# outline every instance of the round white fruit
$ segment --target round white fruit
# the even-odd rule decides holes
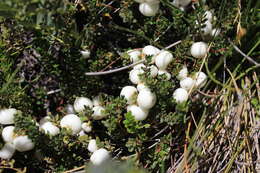
[[[173,56],[170,52],[166,51],[161,51],[155,58],[155,63],[158,68],[159,69],[161,70],[165,70],[170,63],[171,61],[172,63],[173,57]]]
[[[208,49],[208,45],[206,43],[202,42],[195,42],[197,43],[193,43],[192,47],[191,45],[191,49],[190,52],[191,50],[191,55],[196,58],[204,58],[207,54]]]
[[[13,124],[14,122],[14,116],[17,112],[17,110],[13,108],[8,108],[10,109],[4,109],[0,110],[0,124],[5,124],[3,125],[9,124]]]
[[[195,76],[193,77],[195,81],[195,87],[199,88],[203,87],[206,83],[207,79],[207,75],[203,72],[197,72],[193,75]]]
[[[153,16],[155,16],[159,9],[159,3],[141,3],[139,6],[139,10],[143,15],[148,17]]]
[[[139,121],[144,120],[147,118],[148,114],[148,110],[143,109],[140,107],[136,105],[132,105],[128,107],[128,111],[130,111],[133,116],[134,116],[135,120]]]
[[[100,106],[101,104],[101,96],[99,95],[97,96],[95,96],[92,101],[93,102],[93,106]]]
[[[34,144],[30,138],[26,135],[24,136],[19,136],[17,137],[13,140],[14,148],[19,151],[22,152],[28,151],[33,149],[34,148]]]
[[[156,95],[150,91],[148,90],[141,90],[138,95],[137,100],[138,106],[144,109],[148,109],[147,110],[151,108],[155,105],[156,101]]]
[[[13,155],[15,151],[14,145],[10,143],[6,143],[0,151],[0,158],[3,159],[8,159],[12,158]]]
[[[171,78],[171,74],[165,70],[159,70],[158,73],[159,77],[161,75],[166,75],[166,80],[170,80]]]
[[[145,72],[141,69],[132,69],[129,74],[129,78],[130,80],[133,84],[137,84],[142,83],[141,79],[140,79],[139,75],[143,74]]]
[[[201,28],[201,32],[202,31],[204,35],[208,35],[211,34],[212,30],[212,23],[208,20],[204,22],[203,25],[205,25]]]
[[[77,115],[73,114],[68,114],[66,115],[62,118],[60,122],[60,126],[63,128],[67,128],[71,130],[72,130],[72,134],[74,135],[78,133],[78,131],[79,133],[81,129],[81,125],[82,123],[80,119]]]
[[[177,79],[182,80],[188,76],[188,70],[186,66],[183,66],[183,67],[179,72],[177,76]]]
[[[13,142],[14,136],[14,128],[16,127],[12,126],[9,126],[5,127],[2,131],[2,139],[6,142],[11,142],[9,143]]]
[[[188,91],[194,86],[195,82],[192,78],[188,77],[186,78],[184,78],[184,79],[180,81],[180,84],[181,88],[182,88]]]
[[[141,90],[151,90],[143,83],[141,83],[137,85],[137,89],[140,93]]]
[[[127,53],[130,57],[131,62],[135,63],[136,62],[140,60],[141,58],[141,51],[134,49],[135,50],[131,50],[127,51]]]
[[[146,46],[142,49],[142,54],[149,56],[153,55],[157,55],[160,51],[161,50],[151,45],[148,45]]]
[[[90,123],[85,123],[87,122],[83,123],[82,124],[81,126],[83,130],[87,133],[91,132],[92,130],[92,125],[91,127]]]
[[[93,103],[92,102],[89,98],[83,97],[77,97],[75,101],[74,102],[74,109],[76,112],[80,112],[84,111],[85,107],[93,108],[91,107],[93,107]]]
[[[106,149],[102,148],[99,149],[94,152],[93,153],[90,158],[90,161],[95,165],[99,165],[110,158],[109,153]]]
[[[145,69],[147,67],[142,63],[137,65],[136,65],[132,68],[135,69]]]
[[[93,153],[94,152],[97,150],[98,150],[98,145],[97,147],[96,140],[95,139],[91,139],[89,142],[88,147],[88,151]]]
[[[95,106],[95,108],[94,106],[92,110],[95,112],[92,114],[92,118],[95,120],[99,120],[105,117],[106,115],[104,111],[105,111],[105,108],[101,106]]]
[[[136,101],[134,99],[137,94],[137,89],[133,86],[126,86],[124,87],[123,87],[120,93],[120,96],[124,97],[127,101],[128,104],[132,104]]]
[[[71,104],[67,104],[65,108],[67,114],[74,114],[75,112],[74,108]]]
[[[150,76],[154,78],[155,77],[156,77],[158,73],[158,68],[154,65],[152,65],[148,67],[150,71]]]
[[[59,134],[60,130],[60,129],[51,122],[47,122],[43,123],[41,126],[40,124],[40,129],[41,129],[43,130],[45,134],[50,134],[48,135],[54,136],[58,134]]]
[[[177,103],[182,103],[187,101],[188,99],[188,93],[185,89],[181,88],[179,88],[175,90],[173,94],[173,97]]]
[[[210,22],[212,22],[213,18],[213,15],[211,11],[207,11],[204,13],[204,17]]]

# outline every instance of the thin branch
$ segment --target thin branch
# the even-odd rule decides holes
[[[57,90],[52,90],[48,92],[47,91],[47,95],[50,95],[61,91],[61,89],[55,89]]]
[[[173,43],[165,48],[165,50],[169,49],[177,45],[178,44],[179,44],[183,41],[181,40],[178,41],[174,43]]]
[[[85,75],[90,76],[104,75],[113,73],[125,70],[130,68],[138,64],[145,62],[145,59],[141,60],[135,63],[119,68],[107,71],[99,72],[86,72]]]
[[[255,61],[250,57],[241,51],[232,41],[228,38],[229,43],[232,45],[235,50],[243,56],[249,61],[255,65],[256,67],[260,67],[260,64]]]

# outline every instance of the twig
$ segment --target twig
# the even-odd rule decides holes
[[[107,71],[99,72],[86,72],[85,75],[90,76],[104,75],[113,73],[125,70],[130,68],[138,64],[145,62],[145,59],[141,60],[135,63],[119,68]]]
[[[174,43],[173,43],[165,48],[164,49],[166,50],[171,48],[177,45],[178,44],[179,44],[183,41],[181,40],[178,41]]]
[[[260,64],[255,61],[250,57],[241,51],[232,41],[228,38],[229,43],[232,45],[235,50],[243,56],[249,61],[255,65],[256,67],[260,67]]]
[[[160,135],[161,134],[169,128],[169,126],[165,126],[164,128],[154,135],[151,139],[153,139]]]
[[[78,171],[85,168],[85,165],[79,167],[69,170],[68,170],[62,173],[71,173],[77,171]]]
[[[48,92],[47,91],[47,95],[50,95],[61,91],[61,89],[55,89],[57,90],[52,90]]]

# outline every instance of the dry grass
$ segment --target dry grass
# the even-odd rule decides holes
[[[188,144],[180,160],[176,161],[168,171],[168,173],[173,172],[242,172],[260,172],[260,157],[259,140],[260,134],[259,129],[260,125],[259,120],[259,110],[251,105],[252,98],[256,98],[260,101],[260,94],[259,81],[257,77],[257,73],[253,73],[254,76],[241,78],[242,86],[240,89],[235,81],[231,79],[224,86],[228,86],[218,91],[218,95],[209,97],[206,101],[211,103],[208,108],[213,108],[211,109],[205,109],[204,113],[199,122],[192,137],[187,136]],[[189,134],[189,127],[187,130],[187,134]]]

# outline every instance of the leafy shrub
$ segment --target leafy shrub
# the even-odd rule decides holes
[[[138,3],[131,0],[112,1],[102,0],[63,1],[59,0],[1,0],[0,5],[0,109],[13,107],[20,111],[15,115],[15,134],[26,135],[36,144],[34,150],[25,152],[16,152],[11,160],[2,160],[0,169],[7,169],[34,172],[60,172],[83,166],[88,162],[91,155],[88,151],[88,143],[90,139],[96,139],[98,147],[103,147],[110,151],[113,158],[120,160],[132,160],[135,166],[144,167],[150,172],[193,171],[220,171],[224,169],[231,171],[239,170],[239,163],[247,162],[237,151],[244,151],[250,159],[248,170],[257,171],[257,153],[255,129],[259,120],[259,97],[259,66],[251,64],[248,60],[236,52],[228,40],[230,38],[241,44],[240,49],[248,53],[253,59],[257,59],[259,42],[257,7],[260,3],[249,0],[241,2],[239,0],[207,1],[206,4],[193,2],[183,11],[173,6],[169,0],[160,0],[160,10],[154,17],[144,17],[138,10]],[[175,56],[167,68],[172,80],[168,80],[166,75],[151,77],[148,69],[142,69],[146,72],[139,76],[157,97],[156,104],[150,111],[147,119],[143,121],[136,121],[132,113],[127,111],[127,104],[125,99],[119,96],[121,90],[124,86],[131,85],[128,70],[99,76],[85,76],[84,72],[93,72],[104,71],[130,64],[130,59],[126,51],[151,45],[162,49],[181,39],[181,43],[167,50]],[[93,120],[93,110],[86,108],[84,112],[77,113],[83,122],[92,122],[92,131],[84,136],[75,136],[67,128],[62,128],[59,134],[55,136],[47,135],[37,127],[37,122],[47,115],[51,117],[51,122],[58,126],[62,117],[68,113],[67,106],[73,103],[76,97],[82,96],[92,98],[100,96],[106,118],[99,120]],[[205,87],[190,93],[188,102],[178,104],[172,96],[173,91],[180,86],[177,76],[183,65],[187,65],[191,77],[195,72],[203,71],[208,75],[209,79]],[[201,31],[204,21],[203,17],[206,10],[214,10],[214,15],[218,19],[213,21],[214,27],[221,29],[221,34],[216,37],[205,36]],[[190,55],[190,48],[193,43],[201,40],[209,42],[210,48],[207,58],[197,59]],[[241,98],[249,105],[237,119],[232,121],[226,117],[236,115],[236,111],[242,104]],[[85,58],[81,55],[80,50],[90,50],[90,57]],[[144,64],[148,66],[152,61],[152,56],[147,56]],[[232,124],[239,129],[236,138],[232,128]],[[223,152],[219,155],[222,147],[232,153],[227,155]],[[231,135],[229,140],[221,136],[221,132]],[[0,137],[0,147],[4,147],[4,141]],[[112,168],[117,167],[117,163],[111,163]],[[137,172],[136,168],[132,168],[132,172]],[[230,161],[226,160],[220,160],[228,157]],[[231,122],[225,124],[225,119]],[[234,144],[234,150],[229,146]],[[1,125],[1,132],[5,125]],[[248,141],[244,142],[245,136]]]

